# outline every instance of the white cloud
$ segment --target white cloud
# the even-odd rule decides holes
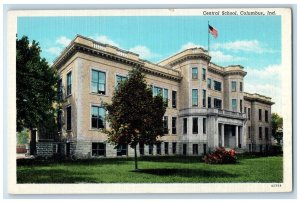
[[[282,75],[283,67],[280,65],[276,64],[274,65],[270,65],[261,69],[249,68],[249,67],[244,69],[247,73],[244,80],[245,82],[245,91],[251,93],[256,93],[264,95],[272,98],[272,101],[276,103],[272,106],[272,112],[274,112],[278,113],[282,115],[284,111],[283,107],[282,88]]]
[[[71,41],[72,40],[64,36],[59,37],[56,41],[56,43],[60,45],[65,46],[65,47],[69,45]]]
[[[155,53],[151,52],[151,50],[145,46],[141,45],[138,45],[134,47],[129,49],[129,51],[139,54],[140,58],[146,59],[150,59],[156,57],[160,56],[159,55]]]
[[[114,41],[108,37],[104,35],[97,35],[89,37],[93,39],[96,41],[100,42],[104,44],[108,44],[113,46],[120,47],[119,44]]]
[[[236,52],[240,51],[249,52],[263,53],[264,52],[274,52],[273,50],[265,48],[265,47],[262,43],[257,40],[237,40],[239,41],[234,41],[222,43],[217,43],[213,44],[212,48],[215,50],[219,49],[223,49],[232,51]]]
[[[209,53],[212,58],[211,61],[217,63],[232,62],[230,63],[234,64],[239,61],[246,60],[248,59],[242,57],[234,56],[227,54],[222,53],[224,52],[218,51],[210,51],[210,53]]]
[[[61,53],[62,49],[63,48],[57,47],[51,47],[44,50],[46,51],[46,52],[52,55],[57,56]]]
[[[206,49],[206,47],[199,44],[196,44],[192,42],[187,42],[186,44],[182,45],[180,51],[184,51],[183,50],[197,47],[199,48],[200,47]]]

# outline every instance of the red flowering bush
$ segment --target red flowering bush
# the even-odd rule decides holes
[[[210,164],[229,164],[236,163],[236,161],[237,159],[235,150],[231,149],[227,151],[226,151],[224,147],[218,147],[220,148],[215,148],[217,149],[213,152],[204,156],[203,159],[205,163]]]

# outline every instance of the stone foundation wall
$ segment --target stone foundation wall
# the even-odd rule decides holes
[[[157,145],[153,144],[153,154],[149,154],[149,147],[148,145],[144,145],[144,156],[166,156],[183,155],[183,144],[187,144],[187,148],[186,155],[189,156],[196,156],[203,155],[204,153],[204,144],[206,144],[206,153],[210,152],[209,151],[208,147],[206,142],[176,142],[176,152],[174,155],[172,145],[173,142],[168,142],[168,152],[166,155],[165,150],[165,145],[163,141],[161,144],[161,153],[157,155]],[[129,146],[128,147],[127,156],[123,155],[124,156],[117,156],[117,151],[116,146],[108,143],[97,141],[78,141],[71,144],[71,152],[72,156],[73,154],[78,158],[98,158],[103,157],[105,156],[93,156],[92,153],[92,144],[93,142],[98,143],[105,143],[106,145],[106,152],[105,157],[132,157],[134,156],[134,149]],[[198,154],[193,154],[193,144],[197,144],[198,146]],[[140,156],[140,149],[138,144],[137,149],[137,155]]]
[[[53,156],[54,151],[53,150],[53,145],[56,143],[48,142],[40,142],[36,143],[36,150],[37,156],[45,157],[49,157]]]

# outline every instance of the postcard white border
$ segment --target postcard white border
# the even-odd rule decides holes
[[[117,16],[121,15],[126,16],[153,16],[157,15],[164,16],[188,16],[197,15],[201,16],[202,10],[219,11],[241,10],[250,11],[264,11],[269,10],[276,11],[276,15],[281,15],[282,49],[282,67],[286,68],[282,73],[283,83],[282,83],[283,97],[285,100],[284,106],[285,112],[283,116],[284,124],[283,123],[284,136],[283,140],[284,148],[283,182],[280,187],[271,187],[272,183],[195,183],[189,184],[185,183],[175,184],[78,184],[16,184],[16,136],[8,136],[8,147],[9,151],[8,158],[9,169],[8,180],[8,190],[10,194],[101,194],[144,193],[226,193],[230,192],[234,193],[263,192],[292,192],[292,82],[292,44],[291,25],[292,21],[291,16],[291,9],[287,8],[229,8],[223,9],[213,8],[211,9],[146,9],[90,10],[33,10],[9,11],[7,25],[8,69],[7,67],[9,85],[7,86],[8,96],[8,125],[7,129],[8,135],[15,135],[16,123],[16,57],[16,49],[17,17],[24,16]]]

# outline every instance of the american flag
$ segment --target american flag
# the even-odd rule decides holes
[[[215,38],[219,37],[218,36],[218,31],[213,27],[209,25],[208,26],[209,27],[209,31],[214,37]]]

